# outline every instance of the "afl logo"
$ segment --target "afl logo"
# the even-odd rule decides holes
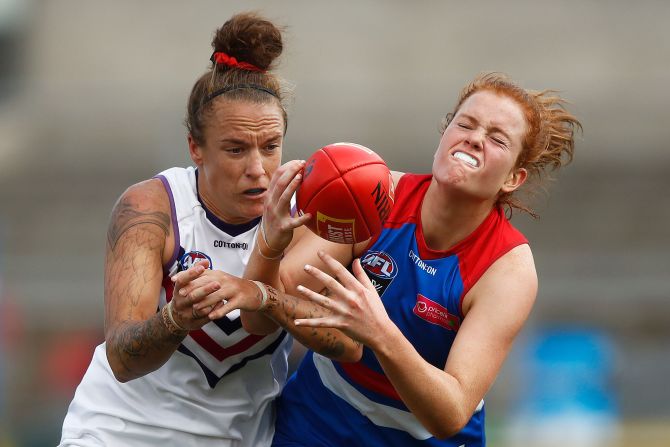
[[[374,251],[365,254],[365,255],[361,261],[362,266],[371,274],[379,278],[392,279],[397,275],[398,268],[396,263],[391,256],[384,252]]]
[[[207,259],[209,262],[209,268],[212,269],[212,262],[211,258],[207,255],[201,252],[197,251],[191,251],[186,253],[180,258],[179,263],[179,271],[187,270],[192,266],[198,261]]]

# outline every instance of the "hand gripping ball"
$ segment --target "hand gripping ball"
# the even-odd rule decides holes
[[[373,151],[361,145],[350,143],[336,143],[324,147],[316,151],[306,162],[303,174],[303,180],[296,194],[298,212],[302,214],[311,213],[312,218],[306,225],[316,234],[330,241],[349,244],[361,242],[378,235],[381,231],[384,220],[388,217],[394,202],[394,189],[390,171],[382,158]]]

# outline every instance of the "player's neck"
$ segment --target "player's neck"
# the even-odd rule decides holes
[[[421,209],[421,224],[426,244],[432,249],[442,251],[448,250],[467,237],[484,221],[491,211],[493,204],[489,201],[476,201],[469,197],[461,195],[447,195],[439,191],[436,184],[432,183],[426,193]]]
[[[207,211],[226,224],[233,225],[240,225],[248,222],[251,220],[241,217],[236,217],[224,212],[224,209],[214,200],[214,196],[209,189],[208,184],[203,180],[202,174],[197,177],[198,187],[198,198]]]

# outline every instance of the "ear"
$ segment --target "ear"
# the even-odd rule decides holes
[[[192,160],[198,167],[202,167],[202,150],[193,137],[189,132],[187,139],[189,150],[189,154]]]
[[[526,181],[528,174],[527,170],[524,168],[516,168],[511,171],[503,185],[500,192],[506,193],[510,193],[514,191],[520,187]]]

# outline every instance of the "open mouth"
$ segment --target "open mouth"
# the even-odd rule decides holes
[[[252,188],[244,191],[245,196],[246,195],[253,196],[257,196],[262,194],[267,190],[264,188]]]
[[[458,159],[471,166],[475,168],[479,166],[479,160],[478,160],[472,156],[464,152],[458,151],[457,151],[453,153],[453,157]]]

